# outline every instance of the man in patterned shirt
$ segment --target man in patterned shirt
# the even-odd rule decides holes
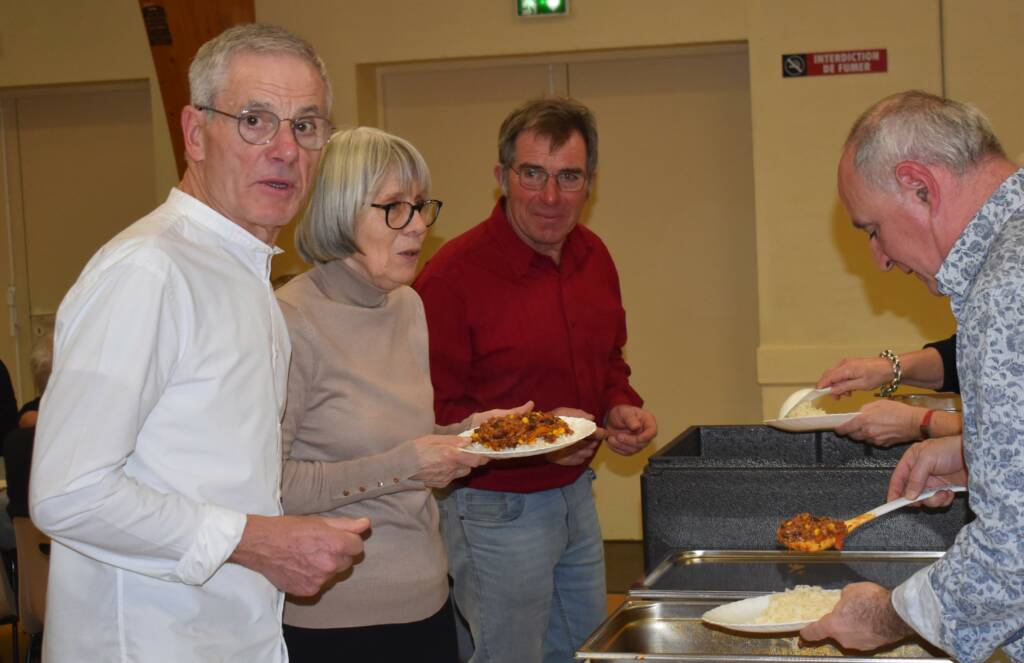
[[[830,637],[848,648],[872,649],[917,633],[965,663],[983,661],[1001,646],[1013,660],[1024,660],[1024,392],[1024,172],[1007,158],[984,116],[972,107],[914,90],[880,100],[860,117],[849,134],[838,168],[839,195],[855,226],[868,233],[873,256],[883,271],[895,267],[919,277],[934,294],[948,295],[958,324],[957,360],[965,412],[962,436],[926,440],[909,448],[892,475],[888,498],[915,497],[926,487],[968,482],[975,520],[965,526],[943,558],[891,591],[869,582],[848,585],[833,612],[800,632],[805,639],[815,641]],[[924,502],[931,506],[949,505],[953,494],[945,492]]]

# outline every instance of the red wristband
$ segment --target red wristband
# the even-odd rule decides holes
[[[920,423],[920,434],[922,440],[929,439],[931,435],[929,428],[931,419],[936,410],[930,408],[925,414]]]

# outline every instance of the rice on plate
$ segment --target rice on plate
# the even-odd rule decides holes
[[[781,593],[771,594],[768,608],[755,619],[754,624],[770,624],[815,621],[832,611],[839,599],[842,590],[826,590],[818,586],[799,585]]]
[[[811,401],[805,401],[792,408],[789,412],[786,413],[786,418],[807,417],[822,416],[827,414],[825,410],[815,406]]]

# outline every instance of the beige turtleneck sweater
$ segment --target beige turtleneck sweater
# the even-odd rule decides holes
[[[437,612],[448,597],[447,562],[439,530],[437,507],[429,488],[408,478],[420,470],[411,440],[435,432],[432,388],[429,373],[427,326],[420,297],[406,285],[385,293],[338,260],[316,266],[288,283],[277,292],[291,338],[293,348],[282,434],[284,460],[282,494],[285,513],[316,513],[370,518],[372,530],[365,543],[365,557],[313,599],[290,598],[285,606],[284,623],[305,628],[352,627],[423,620]]]

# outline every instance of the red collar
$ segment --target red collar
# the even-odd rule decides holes
[[[550,257],[538,252],[524,242],[513,229],[505,211],[506,197],[500,197],[486,222],[488,232],[495,241],[501,253],[506,259],[510,268],[517,277],[525,276],[533,265],[554,264]],[[591,232],[577,223],[566,238],[562,251],[559,268],[563,265],[578,267],[586,260],[592,249]]]

